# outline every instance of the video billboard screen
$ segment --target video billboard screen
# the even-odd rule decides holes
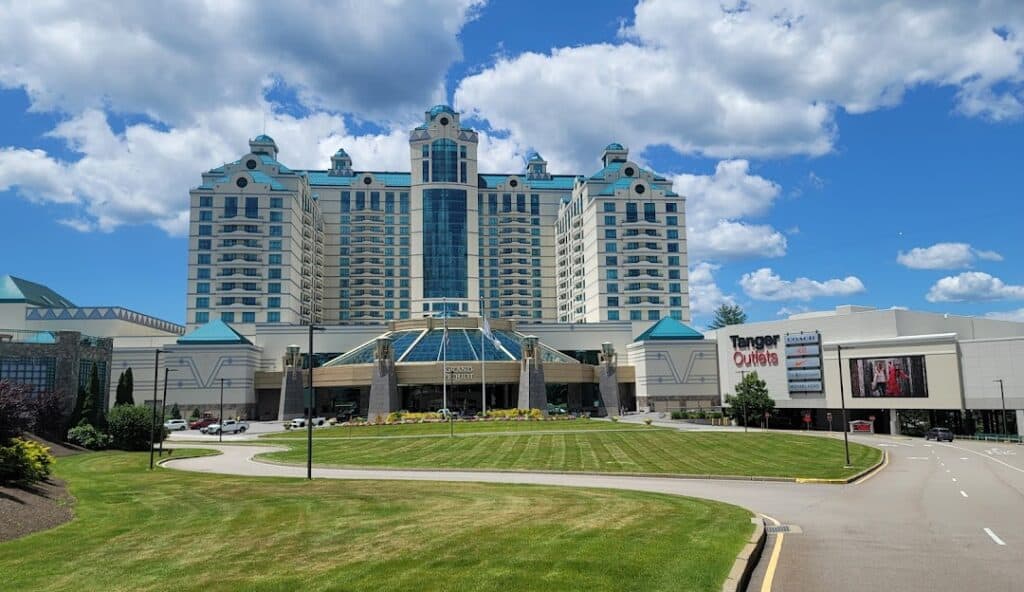
[[[849,360],[852,389],[852,396],[862,398],[873,397],[928,398],[925,356],[904,356],[899,357],[853,359]]]

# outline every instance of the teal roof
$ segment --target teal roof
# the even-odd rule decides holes
[[[187,334],[177,340],[177,344],[188,345],[219,344],[247,344],[251,345],[251,342],[235,330],[229,325],[220,319],[216,319],[208,323],[199,327]]]
[[[615,161],[610,163],[606,166],[597,172],[591,175],[590,179],[595,180],[601,180],[606,177],[606,173],[611,172],[618,172],[622,168],[623,162],[619,161]]]
[[[0,302],[24,302],[38,306],[49,307],[76,307],[70,301],[46,286],[9,275],[0,276]]]
[[[614,195],[615,191],[621,189],[628,189],[634,181],[634,178],[624,177],[609,184],[600,191],[597,195],[606,196],[610,196]]]
[[[370,174],[377,181],[388,187],[409,187],[411,183],[411,174],[406,172],[385,172],[363,171],[353,172],[353,176],[333,176],[323,170],[311,170],[307,171],[300,171],[300,174],[305,174],[310,184],[316,186],[352,186],[355,179],[364,174]]]
[[[450,114],[455,115],[455,112],[451,106],[442,104],[438,104],[430,108],[428,112],[431,118],[432,119],[442,113],[446,113]]]
[[[608,144],[605,148],[605,150],[623,150],[625,149],[622,144],[615,142]]]
[[[530,155],[529,161],[533,162],[538,161],[543,161],[543,159],[539,153],[534,152],[531,156]]]
[[[287,189],[275,179],[260,171],[250,171],[249,173],[254,182],[269,185],[272,190],[285,190]]]
[[[664,317],[646,330],[633,341],[638,342],[653,340],[700,340],[704,339],[703,334],[683,323],[670,317]]]
[[[255,142],[268,143],[275,143],[273,139],[270,136],[263,134],[257,136],[254,140]]]
[[[293,171],[272,157],[268,155],[260,155],[260,159],[264,165],[269,165],[276,166],[281,173],[289,173]]]
[[[571,190],[574,186],[575,181],[577,177],[572,175],[556,175],[549,179],[535,179],[533,180],[520,177],[520,182],[528,188],[542,190]],[[511,176],[519,176],[511,174],[480,174],[478,177],[478,188],[492,189],[503,183]]]
[[[32,334],[24,339],[22,343],[43,344],[56,344],[56,339],[53,333],[44,331]]]
[[[348,156],[346,151],[342,148],[340,148],[336,151],[335,156]]]
[[[523,335],[517,331],[492,330],[495,340],[483,339],[479,328],[451,328],[447,330],[448,340],[446,346],[444,340],[445,330],[441,328],[403,330],[382,334],[392,339],[394,359],[400,363],[427,362],[438,362],[445,359],[449,362],[485,361],[493,362],[521,360]],[[365,364],[373,362],[376,338],[326,363],[325,367],[354,364]],[[544,344],[538,343],[543,362],[579,364],[577,360]]]

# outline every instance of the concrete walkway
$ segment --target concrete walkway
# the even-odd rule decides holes
[[[314,468],[314,478],[467,482],[625,489],[708,498],[742,506],[791,526],[791,534],[772,535],[749,590],[961,590],[984,589],[988,592],[1020,590],[1024,551],[1024,449],[973,442],[955,442],[953,446],[900,438],[858,436],[853,440],[886,448],[890,454],[890,467],[861,482],[848,486],[603,475],[458,471]],[[281,449],[274,446],[196,444],[174,444],[175,448],[217,448],[223,455],[164,461],[164,466],[175,469],[248,476],[305,477],[305,467],[264,463],[253,459],[255,455]]]

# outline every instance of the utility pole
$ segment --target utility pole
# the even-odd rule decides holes
[[[308,357],[309,372],[308,376],[309,392],[306,408],[307,448],[307,479],[311,481],[312,477],[313,437],[313,429],[312,423],[313,415],[313,408],[315,404],[315,395],[313,379],[313,368],[314,364],[313,351],[313,335],[314,331],[324,331],[323,327],[315,325],[311,320],[309,325],[308,342]]]
[[[220,394],[219,413],[219,417],[218,421],[220,425],[220,429],[218,431],[218,438],[219,442],[222,442],[223,433],[224,417],[224,391],[225,379],[221,377],[220,382]]]
[[[993,382],[998,382],[1000,387],[1000,392],[1002,412],[1002,432],[1004,437],[1008,439],[1008,434],[1005,399],[1003,379],[997,379]],[[1018,427],[1018,433],[1020,430],[1018,425]]]
[[[741,403],[743,419],[744,433],[748,433],[747,418],[747,413],[745,397],[741,398]],[[741,377],[741,385],[748,371],[742,370],[740,371]],[[739,396],[738,389],[737,387],[737,396]]]
[[[166,416],[166,406],[167,390],[168,374],[172,371],[176,371],[176,369],[172,369],[165,367],[164,382],[163,394],[163,398],[161,406],[161,412],[160,417],[163,418]],[[163,445],[163,437],[159,444],[159,456],[162,457]]]
[[[150,460],[149,467],[151,471],[154,467],[154,455],[155,433],[155,427],[157,420],[156,414],[157,400],[157,392],[159,380],[159,360],[162,350],[155,350],[154,375],[153,396],[152,403],[153,405],[150,444]]]
[[[838,377],[840,386],[840,393],[843,421],[844,446],[845,450],[845,465],[847,468],[851,466],[848,436],[849,425],[845,403],[844,387],[842,373],[841,349],[841,345],[837,345],[837,358],[839,369],[839,373]]]

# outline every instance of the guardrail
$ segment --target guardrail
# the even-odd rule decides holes
[[[991,433],[977,433],[973,435],[957,435],[955,438],[982,441],[989,441],[1015,443],[1019,444],[1024,443],[1024,436],[1020,435]]]

